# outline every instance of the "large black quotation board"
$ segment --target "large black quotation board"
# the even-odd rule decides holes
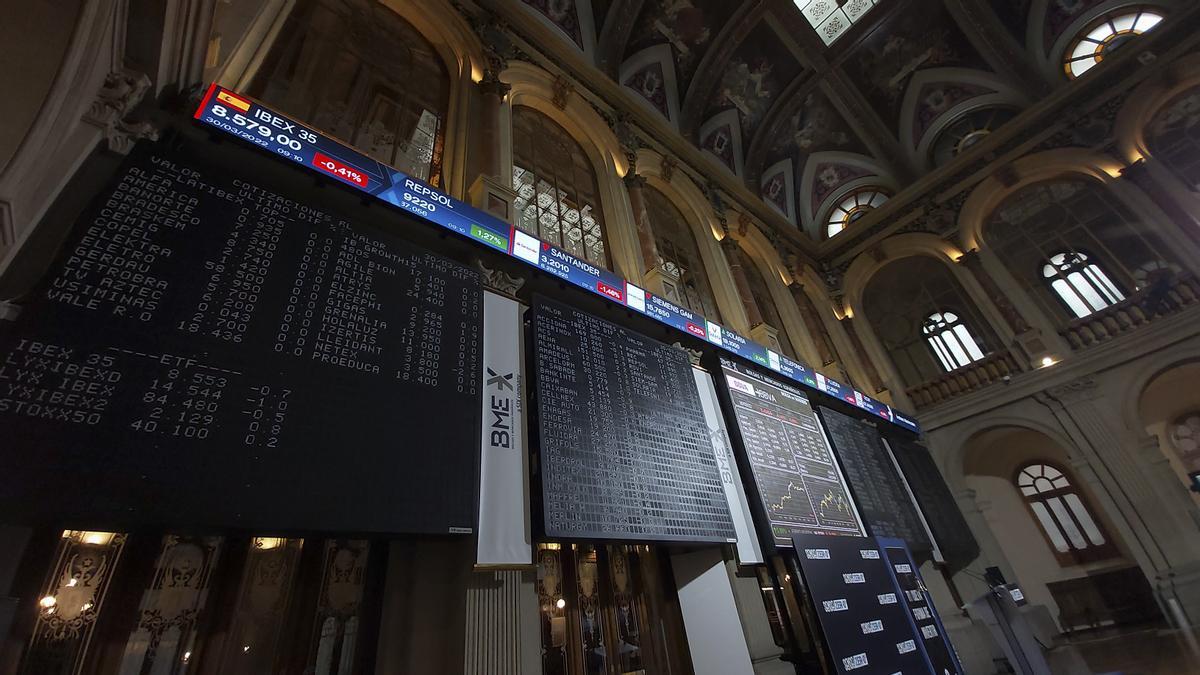
[[[305,193],[266,184],[293,177],[256,178],[152,146],[136,148],[110,186],[77,220],[52,268],[13,324],[0,326],[0,420],[6,431],[0,459],[0,511],[6,520],[52,521],[76,526],[149,524],[398,533],[469,532],[475,526],[482,288],[476,273],[343,215],[306,203]]]
[[[565,305],[534,296],[534,345],[545,534],[550,537],[702,542],[731,542],[736,540],[720,474],[689,360],[684,352]]]
[[[893,452],[927,520],[948,567],[955,571],[965,568],[979,556],[980,549],[953,494],[927,448],[914,442],[888,440]]]
[[[820,405],[819,412],[830,441],[847,477],[862,517],[874,536],[903,539],[913,550],[929,552],[932,546],[920,516],[888,450],[883,444],[875,427],[866,422]]]
[[[795,534],[845,535],[857,536],[863,533],[857,509],[843,477],[822,434],[816,414],[802,391],[730,360],[721,359],[724,380],[736,422],[736,438],[741,443],[752,474],[764,517],[768,523],[776,546],[790,547]]]
[[[836,672],[869,675],[886,675],[900,673],[907,675],[927,675],[932,672],[901,597],[901,593],[888,569],[889,561],[874,537],[834,537],[810,535],[796,535],[794,542],[805,584],[810,594]]]

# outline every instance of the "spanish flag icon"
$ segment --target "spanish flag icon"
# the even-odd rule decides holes
[[[225,90],[220,90],[217,95],[217,100],[236,108],[244,112],[248,112],[251,107],[251,103]]]

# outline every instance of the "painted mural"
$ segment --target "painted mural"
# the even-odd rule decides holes
[[[891,20],[876,27],[846,61],[846,68],[861,85],[862,91],[882,118],[894,124],[898,123],[901,103],[912,77],[921,70],[937,67],[968,67],[988,71],[987,66],[955,24],[942,4],[936,0],[925,0],[915,3],[911,10],[893,15]]]

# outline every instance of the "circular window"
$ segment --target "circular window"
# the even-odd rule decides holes
[[[940,166],[968,150],[983,140],[1000,126],[1013,118],[1018,113],[1015,109],[1004,107],[988,107],[968,112],[952,122],[939,134],[930,151],[932,161],[935,166]]]
[[[881,188],[875,186],[861,187],[846,195],[833,210],[827,224],[827,237],[831,237],[839,233],[852,223],[865,216],[867,212],[882,205],[889,197]]]
[[[1164,18],[1162,14],[1150,9],[1140,9],[1122,8],[1104,14],[1086,27],[1071,44],[1064,56],[1064,67],[1069,79],[1078,77],[1099,63],[1112,52],[1121,47],[1133,38],[1153,28]]]

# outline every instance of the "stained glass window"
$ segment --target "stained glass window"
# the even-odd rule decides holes
[[[1137,36],[1151,29],[1163,20],[1163,15],[1153,10],[1122,8],[1105,14],[1085,28],[1071,44],[1064,55],[1064,66],[1067,76],[1072,79],[1078,77],[1092,68],[1113,52]]]
[[[858,189],[845,196],[832,211],[828,219],[826,230],[827,237],[832,237],[842,231],[851,224],[867,214],[867,212],[880,206],[887,201],[888,196],[881,188],[872,186]]]
[[[513,188],[519,193],[514,203],[518,228],[543,240],[562,248],[572,255],[602,267],[609,266],[597,178],[592,164],[580,145],[566,130],[538,111],[525,107],[516,107],[513,113]]]

